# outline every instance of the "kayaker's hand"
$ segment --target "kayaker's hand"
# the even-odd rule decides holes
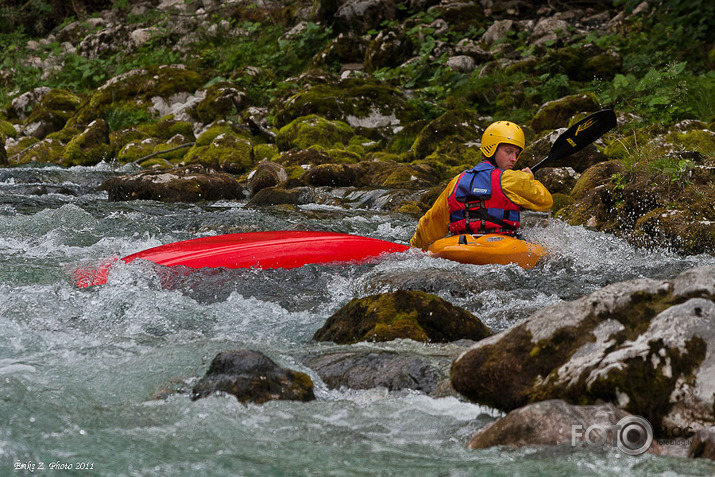
[[[527,173],[531,175],[533,177],[534,175],[532,171],[531,171],[529,167],[526,167],[522,169],[522,171]]]

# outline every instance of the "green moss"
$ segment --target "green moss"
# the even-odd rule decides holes
[[[214,137],[210,144],[206,145],[200,145],[208,132],[198,138],[196,144],[187,153],[184,158],[185,164],[197,163],[216,170],[222,170],[234,174],[238,174],[246,172],[254,168],[253,151],[253,146],[249,140],[233,133],[224,133]]]
[[[583,112],[593,112],[600,109],[600,104],[595,94],[591,93],[571,95],[545,104],[534,116],[530,123],[530,127],[537,132],[552,130],[563,127],[568,124],[569,118],[578,113]]]
[[[84,132],[73,138],[65,147],[63,164],[68,166],[73,165],[94,165],[109,158],[111,154],[111,148],[109,144],[109,132],[107,123],[100,119],[91,123]]]
[[[137,129],[142,132],[150,136],[168,140],[178,134],[182,135],[189,141],[194,141],[195,138],[192,124],[186,121],[181,121],[175,120],[171,115],[160,119],[160,120],[155,123],[139,125]]]
[[[59,140],[45,138],[44,140],[37,142],[18,156],[14,156],[10,162],[10,164],[17,165],[31,163],[49,163],[60,164],[64,150],[64,146]]]
[[[151,98],[156,97],[168,98],[173,95],[182,92],[194,93],[203,83],[201,76],[196,72],[176,66],[153,66],[147,68],[134,70],[114,78],[98,89],[80,105],[74,117],[70,120],[70,124],[86,124],[100,116],[111,108],[121,108],[128,105],[135,107],[143,104],[151,105]]]
[[[239,98],[245,95],[235,88],[235,84],[228,82],[220,82],[212,85],[205,90],[205,98],[196,105],[192,112],[192,116],[194,116],[204,124],[208,124],[216,120],[225,119],[229,116],[241,112],[236,109],[241,107],[241,102]]]
[[[420,112],[408,102],[401,91],[385,83],[372,79],[366,79],[348,78],[333,84],[317,84],[306,91],[294,95],[276,111],[274,122],[275,126],[281,128],[299,117],[314,114],[329,120],[339,120],[347,122],[348,117],[359,119],[367,118],[373,114],[380,114],[388,117],[394,114],[399,124],[411,122],[420,118]]]
[[[117,157],[125,146],[130,143],[137,143],[149,138],[149,135],[136,128],[125,129],[111,132],[109,136],[109,140],[112,152]]]
[[[556,193],[552,195],[553,201],[553,205],[551,211],[555,213],[564,208],[573,204],[575,200],[571,196],[561,193]]]
[[[54,89],[48,93],[44,97],[41,104],[43,109],[59,111],[68,111],[72,112],[76,110],[81,103],[80,97],[64,89]]]
[[[279,153],[277,145],[272,144],[256,144],[253,149],[253,153],[255,162],[258,163],[265,160],[268,161],[272,160]]]
[[[688,151],[696,151],[707,157],[715,157],[715,133],[709,130],[699,129],[701,130],[693,130],[681,133],[682,132],[674,132],[668,135],[667,139],[674,144]]]
[[[683,377],[692,377],[694,372],[705,359],[707,344],[700,338],[696,337],[684,342],[685,352],[681,353],[678,348],[666,348],[662,341],[650,342],[648,356],[627,359],[621,368],[612,370],[604,377],[598,378],[587,387],[586,382],[577,387],[583,391],[582,398],[589,404],[602,400],[618,402],[617,393],[625,393],[629,399],[624,409],[633,414],[643,416],[657,428],[672,407],[670,399],[678,380]],[[670,368],[666,373],[665,366]],[[661,353],[665,350],[665,356]]]
[[[294,148],[306,149],[306,148],[318,146],[328,149],[333,147],[337,144],[348,144],[350,140],[355,134],[354,130],[346,123],[339,121],[331,121],[314,114],[307,116],[299,117],[280,129],[276,137],[276,144],[280,150],[288,150]]]
[[[13,125],[9,122],[0,118],[0,138],[5,138],[10,137],[15,138],[18,134]]]
[[[464,150],[468,148],[465,143],[480,141],[483,132],[486,124],[478,119],[478,115],[475,111],[467,110],[453,110],[445,113],[441,116],[427,124],[420,132],[412,146],[415,158],[424,158],[439,149],[441,155],[448,155],[460,149]]]
[[[130,141],[123,146],[116,154],[116,158],[119,163],[125,163],[134,162],[153,153],[156,147],[159,143],[159,140],[155,138],[147,138],[143,140]]]

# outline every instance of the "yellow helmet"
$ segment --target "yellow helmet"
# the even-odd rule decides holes
[[[481,145],[480,149],[484,156],[491,158],[494,154],[499,144],[504,143],[515,145],[521,148],[519,156],[525,147],[525,138],[524,133],[520,126],[512,122],[506,121],[497,121],[487,127],[482,136]]]

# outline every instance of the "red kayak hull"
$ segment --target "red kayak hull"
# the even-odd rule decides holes
[[[121,258],[126,264],[140,258],[163,266],[176,266],[181,265],[196,269],[203,268],[256,268],[260,269],[283,268],[287,269],[300,267],[309,264],[316,264],[336,262],[359,262],[385,254],[406,251],[410,246],[377,239],[341,233],[305,231],[270,231],[219,235],[171,243],[146,250]],[[94,269],[80,268],[74,272],[74,280],[77,286],[82,288],[105,284],[112,261]]]

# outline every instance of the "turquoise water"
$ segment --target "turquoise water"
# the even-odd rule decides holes
[[[531,272],[510,266],[470,266],[429,258],[417,252],[398,254],[374,263],[356,266],[308,266],[294,270],[230,270],[201,272],[181,278],[171,289],[162,288],[157,270],[139,262],[113,268],[107,286],[77,290],[69,276],[75,268],[173,241],[213,234],[282,229],[333,230],[406,243],[416,224],[415,218],[388,212],[392,192],[335,190],[331,203],[288,209],[250,209],[238,201],[199,205],[146,202],[111,203],[95,188],[105,179],[132,170],[104,164],[90,168],[32,167],[0,170],[0,385],[0,475],[51,473],[58,475],[196,476],[201,475],[272,476],[687,475],[713,475],[715,468],[711,462],[647,455],[632,458],[610,448],[552,448],[467,450],[466,444],[475,431],[500,415],[497,411],[451,397],[436,399],[414,392],[330,390],[299,360],[308,353],[335,349],[335,345],[311,343],[310,338],[332,313],[355,297],[403,288],[429,291],[469,310],[495,330],[507,329],[540,307],[581,296],[610,283],[638,277],[668,278],[694,266],[715,261],[712,256],[684,257],[665,251],[640,251],[617,239],[535,215],[527,217],[526,237],[546,245],[554,256]],[[151,397],[168,384],[202,376],[218,351],[237,348],[259,349],[281,365],[308,372],[316,384],[317,400],[309,403],[277,402],[244,406],[231,397],[215,397],[194,402],[178,393],[163,401]],[[424,353],[455,353],[457,347],[398,341],[393,343],[356,345]],[[348,198],[351,206],[335,205]]]

